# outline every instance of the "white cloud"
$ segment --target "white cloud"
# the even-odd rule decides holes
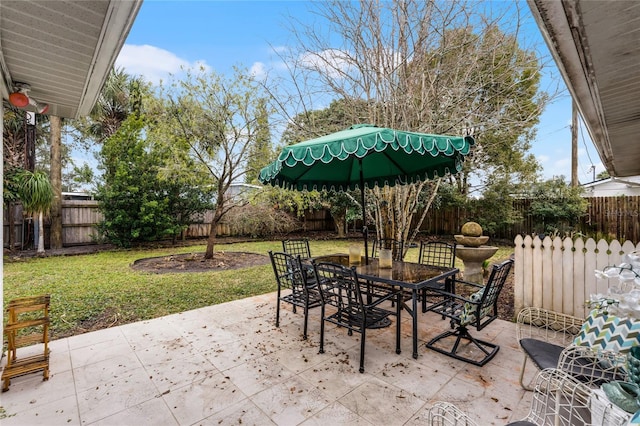
[[[256,62],[251,66],[250,71],[250,75],[258,79],[266,77],[266,71],[265,64],[261,62]]]
[[[203,60],[199,60],[192,62],[181,58],[171,52],[154,46],[146,45],[135,45],[125,44],[122,49],[116,61],[116,67],[123,67],[129,74],[142,76],[146,80],[154,84],[158,84],[162,80],[166,80],[170,74],[179,74],[183,69],[198,68],[202,65],[207,71],[210,67]]]
[[[556,159],[553,163],[553,168],[557,170],[561,170],[563,172],[559,174],[564,174],[566,175],[568,170],[570,173],[571,167],[571,158],[567,157],[563,158]]]
[[[546,163],[550,160],[550,157],[546,155],[538,155],[537,158],[540,163],[544,165]]]

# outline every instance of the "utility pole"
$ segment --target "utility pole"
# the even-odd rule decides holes
[[[578,122],[577,107],[575,101],[576,100],[572,100],[572,113],[571,136],[572,149],[571,156],[571,186],[575,187],[579,185],[578,174]]]

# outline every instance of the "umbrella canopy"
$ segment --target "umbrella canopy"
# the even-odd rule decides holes
[[[405,184],[455,173],[461,170],[464,156],[469,153],[474,142],[471,136],[462,137],[435,135],[401,131],[364,124],[352,126],[348,129],[285,147],[277,160],[260,170],[259,180],[265,184],[299,190],[327,189],[332,190],[361,189],[363,214],[363,228],[365,248],[365,260],[368,255],[366,219],[364,208],[364,187]]]
[[[469,153],[474,142],[471,136],[462,137],[435,135],[401,131],[364,124],[352,126],[348,129],[292,145],[284,148],[278,159],[261,170],[259,179],[262,183],[299,190],[325,189],[341,190],[368,187],[411,183],[444,175],[448,173],[454,174],[461,170],[463,157]]]

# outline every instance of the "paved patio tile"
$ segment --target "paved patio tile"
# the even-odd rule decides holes
[[[370,426],[374,424],[348,409],[343,405],[338,402],[334,402],[322,410],[300,424],[306,426],[323,426],[339,424],[339,425]]]
[[[87,425],[110,416],[123,410],[128,409],[158,396],[158,392],[153,384],[144,368],[141,367],[134,370],[129,371],[116,379],[101,383],[97,383],[94,387],[84,391],[79,391],[77,395],[78,406],[82,424]]]
[[[294,376],[285,382],[280,383],[257,394],[252,397],[252,401],[265,412],[274,423],[281,425],[295,425],[300,423],[318,412],[327,406],[332,402],[325,394],[315,387],[298,376]]]
[[[401,388],[389,384],[376,378],[372,378],[359,386],[343,397],[340,401],[346,407],[363,418],[374,424],[387,425],[402,425],[411,418],[414,413],[424,406],[426,401],[417,397]]]
[[[426,349],[425,342],[447,328],[449,323],[432,314],[419,314],[419,358],[412,359],[411,318],[404,313],[402,320],[401,354],[395,354],[395,327],[368,331],[365,353],[365,374],[359,373],[360,334],[349,336],[346,330],[327,324],[325,337],[325,353],[319,354],[320,328],[320,309],[310,310],[308,340],[302,338],[303,313],[293,313],[290,305],[282,304],[280,327],[275,327],[275,293],[264,295],[58,340],[51,342],[51,378],[44,382],[40,373],[13,378],[9,392],[0,394],[0,404],[6,412],[1,425],[228,425],[232,424],[253,425],[370,425],[425,424],[430,406],[439,399],[453,402],[483,425],[498,425],[523,417],[528,412],[531,394],[521,390],[517,380],[523,357],[515,339],[515,324],[498,320],[480,332],[472,330],[474,336],[497,342],[502,347],[495,358],[483,367],[477,367]],[[533,377],[536,368],[530,366],[527,377]]]
[[[92,426],[109,426],[130,424],[131,425],[179,425],[178,421],[176,420],[164,401],[160,398],[154,398],[133,406],[96,422],[92,423]]]
[[[222,373],[215,371],[209,371],[204,378],[199,379],[188,385],[181,388],[165,392],[162,397],[180,425],[190,425],[195,423],[225,409],[230,406],[239,402],[247,399],[247,396],[234,385],[229,378]]]
[[[243,400],[224,409],[198,422],[197,425],[208,426],[228,426],[232,425],[263,426],[276,425],[267,415],[250,400]]]

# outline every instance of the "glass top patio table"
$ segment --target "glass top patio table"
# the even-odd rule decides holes
[[[358,276],[362,279],[380,284],[396,286],[411,290],[412,296],[412,307],[403,302],[403,308],[412,316],[413,328],[413,358],[417,358],[418,354],[417,348],[418,330],[417,319],[418,291],[432,286],[437,283],[454,276],[460,271],[456,268],[447,268],[402,261],[393,261],[391,268],[380,268],[376,258],[369,258],[369,264],[350,265],[348,254],[333,254],[314,258],[314,262],[331,262],[347,266],[355,267]]]

